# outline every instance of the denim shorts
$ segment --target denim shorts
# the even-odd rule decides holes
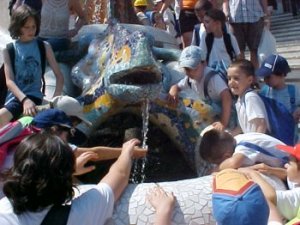
[[[21,102],[15,97],[12,100],[7,103],[6,103],[4,107],[13,115],[13,120],[15,120],[19,118],[22,115],[23,111],[23,106]],[[43,99],[41,99],[36,97],[30,96],[26,96],[31,100],[37,105],[41,105]]]

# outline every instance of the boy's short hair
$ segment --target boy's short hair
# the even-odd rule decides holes
[[[204,61],[206,57],[205,56],[203,51],[200,47],[196,46],[189,46],[185,48],[184,48],[180,55],[179,62],[180,67],[194,69],[196,69],[198,65]]]
[[[269,208],[267,202],[261,189],[257,184],[250,180],[243,174],[236,170],[232,169],[225,169],[215,175],[213,182],[212,204],[213,208],[213,215],[216,220],[218,225],[234,225],[238,224],[249,225],[262,225],[267,224],[268,219],[269,215]]]
[[[279,55],[275,55],[273,54],[271,55],[265,59],[261,66],[257,71],[256,75],[260,77],[266,77],[272,75],[270,74],[281,75],[283,74],[285,77],[291,70],[287,61],[285,58]]]
[[[213,129],[208,131],[203,135],[199,148],[200,155],[204,160],[208,161],[213,160],[211,161],[217,160],[221,158],[227,149],[231,148],[233,152],[234,148],[234,139],[230,133],[224,131],[220,131],[216,129]]]

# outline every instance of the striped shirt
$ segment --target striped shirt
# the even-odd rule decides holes
[[[252,23],[257,22],[260,18],[264,16],[263,8],[262,8],[260,0],[229,0],[230,18],[232,23]]]

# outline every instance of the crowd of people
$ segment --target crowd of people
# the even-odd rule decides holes
[[[0,154],[6,157],[0,165],[1,177],[0,224],[41,224],[56,210],[62,210],[61,206],[68,210],[67,216],[68,224],[103,224],[112,216],[114,203],[118,200],[128,183],[133,158],[145,157],[147,150],[139,147],[140,141],[134,138],[126,142],[119,148],[100,146],[89,148],[78,147],[70,143],[70,139],[81,132],[75,128],[77,124],[83,122],[90,126],[90,122],[84,118],[82,107],[76,99],[66,96],[61,96],[64,80],[56,59],[55,52],[71,49],[71,39],[86,22],[84,10],[78,0],[56,0],[24,1],[18,0],[13,4],[9,32],[14,41],[13,48],[15,54],[13,59],[8,49],[3,50],[6,85],[9,91],[5,104],[0,110],[0,126],[2,130],[8,123],[12,126],[16,122],[31,129],[32,133],[14,143],[14,150],[0,146]],[[196,92],[199,98],[211,105],[218,114],[214,122],[201,138],[199,153],[202,158],[213,165],[213,172],[234,168],[258,184],[268,205],[264,221],[256,224],[278,225],[296,217],[299,209],[300,172],[298,167],[300,158],[300,146],[287,146],[284,142],[272,136],[272,129],[266,107],[260,96],[264,95],[281,103],[294,119],[294,143],[297,143],[297,126],[300,116],[300,97],[298,88],[294,85],[287,85],[285,79],[290,70],[287,60],[279,55],[270,55],[259,66],[257,52],[265,20],[271,15],[266,0],[224,0],[223,9],[219,9],[216,0],[153,0],[153,11],[148,11],[148,2],[144,0],[134,0],[133,5],[137,16],[141,24],[163,29],[175,38],[181,37],[182,52],[178,61],[186,76],[170,88],[167,100],[169,104],[174,106],[178,104],[180,92],[186,89],[191,89]],[[106,176],[90,190],[75,199],[73,177],[93,170],[94,166],[86,166],[87,161],[116,159]],[[171,218],[176,199],[174,195],[158,186],[148,191],[147,199],[156,211],[155,225],[166,225],[171,223]],[[44,102],[43,84],[42,53],[56,76],[56,87],[53,98],[50,102],[51,108],[39,112],[38,106]],[[275,191],[259,173],[276,176],[287,183],[288,191]],[[69,19],[72,12],[79,16],[73,29],[69,31]],[[218,224],[229,225],[225,217],[216,217]],[[260,90],[257,86],[258,78],[264,80],[264,85]],[[250,60],[245,59],[246,45],[250,52]]]

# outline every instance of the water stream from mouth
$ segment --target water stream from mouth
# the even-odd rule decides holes
[[[148,137],[147,136],[149,129],[149,115],[150,101],[149,99],[145,99],[142,103],[141,109],[142,113],[142,148],[147,149],[148,149],[147,141]],[[136,160],[134,161],[132,178],[131,179],[132,183],[143,183],[145,180],[145,169],[147,162],[147,156],[143,158],[138,160]]]

